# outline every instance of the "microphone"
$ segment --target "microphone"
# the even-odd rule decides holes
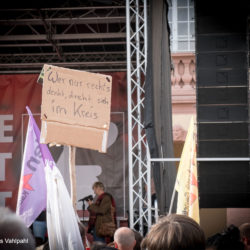
[[[79,200],[78,201],[78,202],[83,201],[81,202],[85,201],[88,201],[89,200],[93,201],[93,196],[91,195],[89,195]]]

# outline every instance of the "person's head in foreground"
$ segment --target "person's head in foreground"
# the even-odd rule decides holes
[[[250,223],[245,223],[241,225],[239,227],[242,243],[243,242],[245,246],[245,249],[249,250],[250,248]]]
[[[129,228],[127,227],[120,227],[115,231],[114,238],[115,247],[120,250],[133,250],[134,247],[136,243],[134,232]]]
[[[240,233],[239,229],[235,226],[234,225],[230,225],[230,226],[220,233],[216,233],[216,234],[209,237],[206,242],[206,250],[244,250],[244,244],[241,242]]]
[[[19,217],[9,209],[4,207],[0,207],[0,249],[7,250],[7,249],[16,250],[18,249],[31,250],[35,249],[35,241],[30,231],[26,226],[20,217]]]
[[[172,214],[161,218],[157,223],[153,225],[151,229],[147,235],[143,240],[141,245],[142,249],[153,250],[205,250],[205,235],[198,223],[189,217],[182,215]]]

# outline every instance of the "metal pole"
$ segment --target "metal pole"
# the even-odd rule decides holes
[[[196,158],[196,160],[201,162],[202,161],[212,162],[213,161],[250,161],[250,158],[248,157],[234,157],[230,158],[224,157],[226,158],[220,157],[216,158],[212,157],[211,158],[207,157],[199,157],[201,158]],[[150,161],[153,162],[176,162],[180,161],[181,158],[151,158]]]
[[[147,195],[148,199],[148,229],[149,231],[152,225],[152,207],[151,184],[151,167],[150,154],[148,144],[147,145],[147,179],[148,191]],[[146,77],[147,62],[148,48],[148,32],[147,27],[148,29],[147,22],[147,17],[148,19],[147,12],[147,0],[144,0],[144,54],[145,56],[144,61],[145,59],[144,68],[144,73]],[[156,219],[156,214],[158,217],[158,208],[155,207],[155,221]]]
[[[130,227],[133,228],[133,218],[134,214],[133,203],[133,171],[132,150],[132,129],[131,108],[132,103],[131,98],[131,58],[130,37],[130,5],[129,0],[126,0],[126,31],[127,51],[127,92],[128,112],[128,155],[129,175],[129,217]]]
[[[144,72],[145,70],[145,76],[146,74],[147,63],[148,47],[148,32],[147,27],[148,29],[147,22],[147,0],[144,0],[144,43],[145,49],[144,47],[145,53],[145,61],[144,68],[145,66]]]
[[[141,89],[140,87],[141,83],[141,79],[140,74],[141,76],[140,67],[140,46],[139,25],[139,5],[138,0],[136,0],[136,51],[136,82],[138,87],[137,88],[137,104],[139,104],[141,100]],[[142,178],[141,173],[142,175],[142,165],[140,160],[138,163],[138,167],[139,187],[138,191],[139,195],[139,221],[141,228],[140,227],[140,231],[143,235],[143,208],[142,199],[143,195]],[[142,156],[142,150],[140,138],[142,132],[141,130],[141,126],[137,126],[138,147],[138,156],[141,160]],[[138,121],[141,121],[141,105],[137,105],[137,117]]]
[[[147,188],[148,186],[147,191],[147,196],[148,200],[147,198],[148,206],[147,205],[148,209],[148,229],[150,229],[152,225],[152,211],[151,188],[152,188],[151,185],[151,169],[150,154],[148,144],[147,146]],[[158,213],[158,211],[155,211],[155,213]]]

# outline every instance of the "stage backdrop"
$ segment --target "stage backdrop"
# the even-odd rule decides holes
[[[18,75],[0,75],[0,206],[6,206],[15,211],[23,151],[28,120],[27,113],[25,107],[29,106],[40,129],[41,126],[40,114],[41,108],[41,101],[42,85],[37,83],[38,75],[34,74]],[[95,181],[99,181],[103,182],[107,189],[115,198],[118,208],[118,216],[126,216],[127,205],[127,142],[126,130],[127,108],[126,72],[116,72],[114,73],[104,73],[112,76],[113,80],[112,89],[111,122],[108,141],[108,149],[106,155],[96,151],[79,148],[76,151],[76,170],[77,192],[77,200],[78,200],[89,194],[93,194],[92,185]],[[69,189],[70,183],[68,165],[68,147],[65,146],[49,148],[54,158],[54,159],[62,173],[66,184]],[[82,202],[77,202],[77,209],[82,210]]]

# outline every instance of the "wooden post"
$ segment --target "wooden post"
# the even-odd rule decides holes
[[[69,146],[69,169],[70,175],[71,193],[71,199],[73,207],[76,213],[76,176],[75,165],[75,161],[76,147],[72,146]]]

